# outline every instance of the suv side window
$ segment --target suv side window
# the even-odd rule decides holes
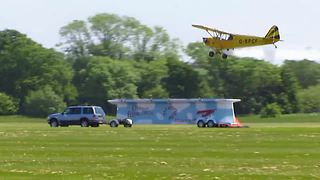
[[[67,114],[81,114],[81,108],[69,108],[66,113]]]
[[[83,108],[83,114],[93,114],[93,109],[90,107],[86,108]]]

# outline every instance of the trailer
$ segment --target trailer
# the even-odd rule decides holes
[[[208,127],[242,127],[239,121],[235,116],[233,103],[241,101],[240,99],[202,99],[197,99],[119,99],[109,100],[110,103],[117,105],[117,110],[116,119],[110,121],[109,123],[111,127],[116,127],[122,123],[125,127],[130,127],[134,124],[196,124],[199,128]]]

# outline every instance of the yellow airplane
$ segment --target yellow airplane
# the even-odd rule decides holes
[[[212,37],[205,37],[203,38],[203,42],[208,46],[212,48],[213,50],[209,52],[209,56],[212,57],[217,53],[218,54],[222,54],[222,58],[226,59],[229,53],[230,55],[229,51],[234,49],[237,48],[249,47],[254,46],[259,46],[263,45],[272,44],[277,48],[278,47],[274,44],[279,41],[280,41],[280,37],[279,30],[277,26],[272,26],[268,32],[265,37],[262,37],[246,35],[233,34],[222,31],[208,27],[200,25],[192,25],[193,27],[201,29],[207,31],[207,33]]]

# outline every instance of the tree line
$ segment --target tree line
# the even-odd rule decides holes
[[[114,107],[107,102],[108,99],[121,98],[239,98],[243,101],[235,104],[235,111],[240,114],[255,114],[266,112],[266,107],[277,108],[281,113],[320,112],[320,64],[309,60],[295,61],[287,60],[281,65],[274,65],[266,61],[249,58],[230,57],[226,61],[219,57],[211,58],[207,56],[208,50],[202,42],[189,43],[186,47],[182,46],[178,39],[171,38],[164,28],[158,26],[150,27],[142,24],[135,18],[104,13],[90,17],[86,20],[75,20],[61,28],[60,33],[62,40],[58,45],[60,51],[45,48],[25,35],[15,30],[4,30],[0,32],[0,114],[21,114],[37,116],[43,116],[55,112],[60,112],[68,105],[84,104],[101,106],[108,112],[114,113]],[[185,62],[180,52],[184,52],[190,57],[191,61]]]

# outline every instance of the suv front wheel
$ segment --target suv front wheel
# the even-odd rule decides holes
[[[53,127],[58,127],[59,125],[57,120],[56,119],[52,119],[51,121],[50,119],[50,126]]]

